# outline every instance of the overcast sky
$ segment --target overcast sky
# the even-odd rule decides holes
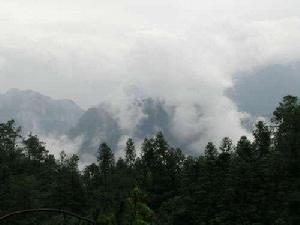
[[[174,119],[174,132],[182,138],[186,138],[187,133],[197,136],[204,130],[211,130],[207,135],[208,139],[222,137],[226,132],[235,137],[245,132],[239,122],[244,114],[238,111],[236,105],[223,94],[227,89],[233,86],[233,75],[251,71],[258,67],[274,64],[287,64],[299,61],[300,55],[300,0],[189,0],[111,0],[107,1],[97,0],[45,0],[41,1],[25,0],[0,0],[0,93],[10,88],[31,89],[56,98],[70,98],[85,108],[103,101],[109,101],[121,108],[120,113],[123,126],[130,126],[129,118],[140,118],[131,116],[140,113],[138,109],[128,112],[125,106],[134,98],[155,97],[163,99],[169,104],[177,107]],[[232,131],[227,131],[227,127],[232,127]]]
[[[185,53],[200,55],[200,62],[196,60],[191,62],[199,65],[204,61],[214,68],[215,61],[225,56],[224,63],[240,54],[248,54],[248,52],[235,52],[242,51],[252,44],[259,49],[250,49],[253,53],[264,54],[265,41],[268,45],[268,38],[272,38],[272,44],[283,44],[284,40],[299,51],[299,41],[295,39],[299,36],[300,1],[294,0],[215,0],[209,1],[193,0],[189,1],[173,0],[134,0],[111,1],[91,0],[54,0],[32,1],[1,0],[0,5],[0,75],[1,93],[9,88],[14,87],[25,89],[33,89],[57,98],[72,98],[80,104],[86,106],[97,103],[114,88],[124,88],[124,82],[134,85],[138,82],[145,82],[142,77],[149,76],[149,72],[142,69],[154,69],[161,70],[160,66],[170,66]],[[286,52],[290,49],[281,49],[282,54],[290,54],[292,58],[295,52]],[[158,80],[172,77],[160,75]],[[192,61],[191,56],[185,55],[186,59]],[[248,43],[261,41],[262,47],[257,43]],[[149,64],[155,68],[144,68]],[[212,74],[208,72],[204,75],[208,77]],[[135,78],[137,71],[140,79]],[[170,71],[168,67],[162,69]]]

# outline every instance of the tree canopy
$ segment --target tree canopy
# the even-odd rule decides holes
[[[31,134],[25,138],[21,136],[20,130],[12,120],[0,124],[0,216],[15,210],[38,208],[54,208],[72,211],[93,219],[100,225],[180,225],[184,224],[195,225],[300,225],[300,103],[297,97],[287,95],[274,111],[272,120],[268,122],[258,121],[253,130],[253,137],[242,136],[235,144],[228,136],[222,139],[219,146],[210,141],[204,149],[198,148],[203,154],[188,156],[180,149],[170,145],[160,131],[152,137],[145,138],[140,148],[129,138],[124,149],[124,158],[114,159],[114,150],[104,142],[100,144],[96,161],[79,171],[78,166],[80,158],[76,155],[67,155],[63,150],[57,159],[50,153],[38,136]],[[61,216],[40,214],[36,216],[13,217],[2,224],[19,225],[40,224],[44,225],[61,224],[63,220]],[[76,223],[73,218],[67,218],[68,225]]]

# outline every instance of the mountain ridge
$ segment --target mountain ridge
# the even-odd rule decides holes
[[[24,133],[32,131],[45,134],[52,133],[63,134],[74,125],[74,124],[84,112],[74,101],[65,99],[57,100],[50,97],[31,90],[10,89],[5,93],[0,95],[0,120],[3,121],[14,119],[18,125],[22,126]]]

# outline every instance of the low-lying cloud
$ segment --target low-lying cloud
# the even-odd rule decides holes
[[[164,101],[171,118],[171,132],[178,140],[188,144],[189,149],[196,152],[209,141],[216,141],[225,136],[229,136],[236,140],[241,135],[249,133],[241,126],[241,120],[249,115],[244,112],[240,112],[234,102],[224,94],[235,85],[232,75],[270,64],[286,64],[300,60],[300,15],[294,10],[299,3],[295,1],[290,1],[290,7],[279,1],[261,1],[262,10],[258,9],[252,1],[246,1],[242,4],[232,0],[225,4],[215,0],[210,4],[202,2],[184,5],[181,1],[163,4],[159,2],[129,1],[121,5],[115,2],[102,4],[91,1],[79,1],[75,3],[67,1],[61,7],[55,2],[22,8],[20,2],[12,0],[12,3],[3,3],[6,13],[2,10],[1,18],[6,18],[0,41],[0,86],[3,90],[13,87],[34,89],[57,98],[71,98],[86,107],[104,102],[111,104],[111,112],[118,121],[121,128],[124,132],[124,137],[131,136],[139,121],[145,116],[136,101],[145,98],[159,99]],[[286,8],[280,12],[281,7]]]

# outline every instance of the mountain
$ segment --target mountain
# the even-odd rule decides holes
[[[84,112],[77,104],[70,100],[56,100],[33,91],[29,90],[24,90],[12,89],[4,94],[0,94],[0,121],[6,121],[12,119],[14,119],[18,125],[21,125],[24,133],[31,131],[41,134],[55,134],[59,135],[68,132],[77,122]]]
[[[190,143],[178,143],[177,139],[172,135],[171,129],[174,109],[166,105],[162,100],[150,99],[136,100],[128,105],[128,110],[132,107],[138,110],[143,116],[139,118],[134,118],[127,123],[133,127],[125,129],[120,120],[123,116],[118,114],[118,110],[112,110],[110,103],[103,103],[96,107],[92,107],[85,111],[82,109],[71,100],[56,100],[33,91],[28,90],[24,91],[13,89],[4,94],[0,94],[0,121],[5,121],[13,118],[20,125],[26,133],[30,131],[44,136],[51,135],[64,135],[74,142],[80,140],[81,145],[80,149],[80,153],[88,153],[95,154],[101,142],[106,142],[115,150],[120,149],[120,145],[129,137],[133,137],[136,141],[140,141],[145,137],[150,137],[159,131],[162,131],[171,144],[180,147],[184,148]],[[248,112],[253,115],[241,122],[245,128],[251,129],[257,118],[261,116],[270,117],[271,113],[280,101],[282,97],[288,94],[300,96],[300,77],[298,73],[300,69],[300,62],[293,65],[272,65],[252,71],[248,73],[239,74],[236,76],[234,88],[227,94],[238,106],[240,111]]]
[[[240,110],[247,112],[255,116],[263,116],[270,117],[273,111],[277,105],[281,100],[283,96],[290,95],[300,96],[300,73],[299,75],[300,67],[300,63],[295,63],[288,65],[272,65],[255,70],[247,73],[237,75],[235,81],[235,87],[231,91],[230,95],[237,104]]]
[[[70,130],[68,135],[71,139],[75,139],[79,137],[82,139],[81,149],[81,153],[96,153],[98,147],[101,142],[105,142],[114,148],[118,142],[121,136],[121,131],[118,125],[118,123],[108,111],[104,107],[100,105],[99,107],[95,108],[91,108],[86,111],[79,119],[76,125]]]
[[[170,131],[170,122],[171,116],[166,112],[166,107],[162,101],[148,98],[137,102],[135,102],[135,107],[139,108],[143,115],[143,116],[132,130],[128,131],[121,128],[119,119],[117,115],[111,112],[110,105],[108,104],[101,104],[97,107],[88,109],[81,117],[76,125],[69,131],[69,138],[74,139],[80,137],[82,138],[82,144],[81,148],[82,153],[88,153],[95,154],[100,142],[105,142],[111,146],[113,150],[117,150],[119,147],[120,141],[124,141],[123,138],[132,137],[137,140],[141,140],[146,137],[150,137],[159,131],[162,131],[166,137],[167,137],[171,144],[178,144],[177,146],[180,146],[175,140]]]
[[[120,127],[120,119],[116,113],[112,113],[111,106],[107,103],[103,103],[96,107],[92,107],[85,111],[71,100],[56,100],[36,92],[29,90],[24,90],[12,89],[4,94],[0,94],[0,122],[14,119],[18,125],[22,127],[22,132],[25,134],[32,131],[35,134],[42,135],[45,139],[47,136],[52,138],[56,136],[63,135],[77,143],[78,138],[81,140],[80,153],[95,154],[101,142],[106,142],[115,150],[119,149],[119,144],[124,138],[133,137],[137,140],[141,140],[147,136],[149,137],[161,130],[172,143],[180,145],[176,142],[169,129],[170,125],[171,116],[166,110],[167,108],[162,101],[150,99],[141,100],[135,103],[135,107],[139,108],[144,116],[141,118],[132,131],[125,130]]]

